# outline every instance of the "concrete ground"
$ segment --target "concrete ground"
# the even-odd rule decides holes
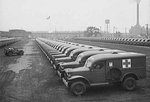
[[[24,40],[8,46],[6,47],[16,47],[24,50],[25,52],[23,56],[14,56],[8,57],[4,55],[3,50],[5,48],[0,48],[0,73],[4,73],[0,75],[0,80],[2,80],[0,83],[1,87],[0,88],[0,102],[100,102],[98,101],[105,102],[134,102],[132,101],[139,102],[147,102],[150,98],[150,82],[149,77],[150,79],[149,66],[147,74],[148,78],[139,82],[138,83],[138,87],[135,91],[127,92],[129,91],[124,91],[121,87],[115,86],[109,86],[95,87],[88,89],[88,90],[85,95],[79,97],[73,96],[70,92],[65,86],[56,74],[51,65],[45,56],[38,47],[35,41],[31,39],[30,40],[26,39],[24,39]],[[140,53],[141,52],[146,53],[148,57],[147,58],[149,62],[146,63],[150,66],[150,52],[149,48],[138,47],[134,49],[135,48],[130,45],[129,47],[122,47],[122,45],[109,45],[104,43],[100,43],[96,44],[92,42],[77,41],[77,42],[89,44],[93,44],[97,46],[109,47],[123,49],[128,50],[139,51],[137,50],[138,48]]]

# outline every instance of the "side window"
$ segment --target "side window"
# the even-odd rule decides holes
[[[98,63],[96,63],[93,65],[93,69],[102,69],[104,67],[104,63],[102,62]]]
[[[86,62],[86,58],[84,58],[80,61],[84,63]]]

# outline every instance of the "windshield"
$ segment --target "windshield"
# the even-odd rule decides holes
[[[91,67],[93,59],[91,58],[87,60],[84,66],[88,68]]]
[[[75,51],[72,51],[70,55],[70,57],[72,57]]]
[[[65,55],[69,50],[68,48],[65,52]]]
[[[83,56],[79,55],[76,60],[78,62],[82,61],[81,60],[81,57]]]

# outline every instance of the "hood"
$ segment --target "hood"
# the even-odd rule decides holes
[[[67,72],[74,72],[85,71],[89,71],[89,68],[83,67],[79,67],[77,68],[73,68],[73,69],[71,68],[63,69]]]
[[[62,58],[57,58],[54,60],[59,61],[71,59],[70,57],[64,57]]]
[[[52,55],[55,57],[58,57],[65,56],[65,54],[60,54],[56,55]]]
[[[67,62],[69,63],[61,62],[60,65],[63,66],[69,65],[80,64],[78,62],[74,61],[72,62]]]

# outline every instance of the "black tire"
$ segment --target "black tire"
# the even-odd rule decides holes
[[[125,90],[130,91],[134,90],[136,87],[136,82],[135,78],[131,77],[128,77],[124,79],[122,85]]]
[[[23,55],[24,53],[25,52],[21,51],[20,50],[19,55]]]
[[[8,56],[12,56],[13,54],[13,52],[9,51],[7,54]]]
[[[6,55],[7,52],[6,48],[4,48],[4,52]]]
[[[86,86],[84,82],[80,81],[75,81],[77,82],[73,82],[70,87],[71,92],[75,95],[78,96],[83,95],[86,91]]]
[[[9,53],[5,52],[5,56],[8,56],[8,54]]]

